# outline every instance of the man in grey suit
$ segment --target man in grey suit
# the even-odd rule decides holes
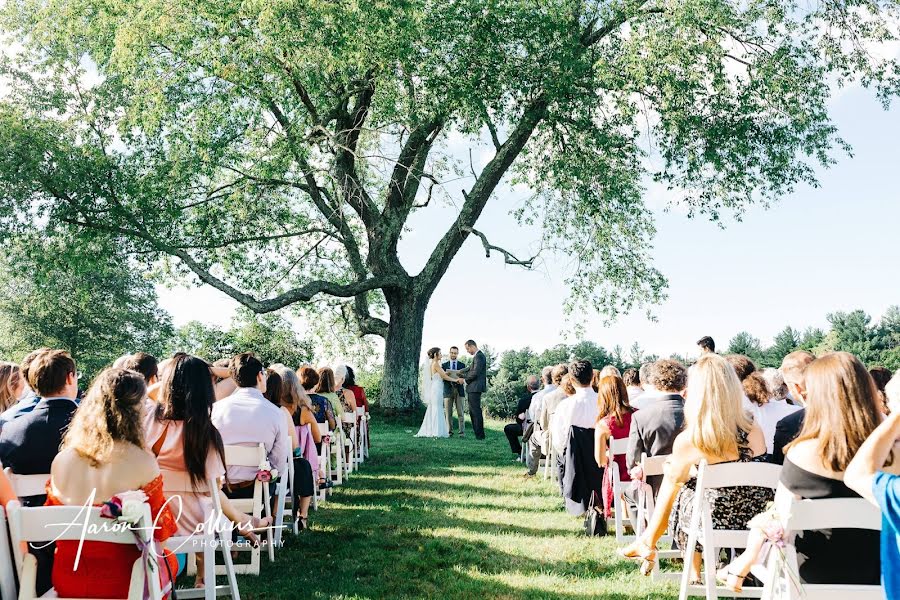
[[[684,400],[682,395],[687,381],[687,372],[684,366],[676,360],[659,360],[654,366],[655,383],[660,395],[656,398],[651,406],[633,413],[626,456],[627,465],[629,469],[640,466],[642,452],[649,457],[671,454],[674,440],[684,427]],[[653,489],[655,495],[658,491],[662,481],[662,476],[647,477],[647,482]],[[630,502],[634,500],[625,493]]]
[[[458,432],[460,436],[464,436],[465,426],[465,417],[463,407],[463,398],[465,395],[465,389],[463,384],[454,382],[444,381],[444,392],[445,414],[448,426],[448,430],[452,436],[453,434],[452,418],[454,405],[456,407],[458,426]],[[459,349],[453,345],[449,350],[449,360],[442,363],[442,367],[446,372],[455,371],[463,371],[466,367],[463,362],[458,360]]]
[[[486,357],[478,348],[475,342],[471,339],[466,342],[465,346],[468,353],[473,356],[473,363],[464,373],[469,410],[471,420],[476,439],[481,440],[485,439],[483,415],[481,404],[481,394],[486,391]]]

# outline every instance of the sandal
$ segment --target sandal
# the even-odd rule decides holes
[[[308,529],[309,528],[308,523],[308,517],[298,517],[297,521],[298,527],[298,531],[303,531]]]
[[[636,560],[641,562],[640,572],[644,576],[648,576],[653,570],[656,563],[657,555],[657,549],[649,546],[641,540],[637,540],[627,546],[617,550],[618,556],[631,560]]]
[[[716,577],[717,581],[722,582],[724,586],[729,590],[736,593],[741,593],[743,584],[746,577],[732,572],[726,566],[716,572]]]

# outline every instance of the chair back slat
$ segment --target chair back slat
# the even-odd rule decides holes
[[[642,456],[641,464],[644,475],[649,476],[664,475],[664,466],[670,455],[662,455],[650,457],[644,453]]]
[[[356,418],[355,414],[351,413],[344,413],[341,418],[342,423],[352,424],[356,424]]]
[[[704,459],[700,466],[702,477],[698,473],[698,490],[702,482],[703,489],[709,489],[750,486],[777,489],[780,476],[781,466],[776,464],[751,462],[740,463],[708,464]]]
[[[16,496],[20,498],[45,495],[46,493],[46,485],[50,478],[50,474],[42,474],[22,475],[13,473],[9,467],[3,470],[11,485]]]
[[[254,467],[261,468],[266,460],[267,454],[264,446],[261,442],[258,446],[248,446],[226,445],[224,448],[226,466],[233,466]],[[274,469],[279,467],[273,465]]]
[[[319,430],[321,435],[329,435],[331,432],[329,425],[326,421],[325,423],[317,423]]]
[[[134,533],[129,527],[100,516],[100,508],[79,506],[62,506],[22,507],[16,500],[7,506],[11,536],[15,543],[30,541],[38,542],[49,540],[80,540],[135,545]],[[143,523],[151,523],[149,505],[144,504]]]
[[[830,498],[814,500],[801,500],[795,499],[792,503],[786,526],[789,531],[797,531],[844,528],[864,529],[880,531],[882,523],[880,510],[862,498]]]
[[[356,415],[359,416],[364,416],[365,414],[365,408],[363,407],[358,407],[356,410]]]
[[[628,438],[615,439],[609,438],[609,445],[610,451],[613,456],[623,455],[626,454],[628,446]]]

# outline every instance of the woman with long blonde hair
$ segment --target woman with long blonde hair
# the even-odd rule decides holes
[[[706,354],[694,365],[684,408],[685,429],[675,440],[662,485],[656,500],[656,509],[644,535],[619,552],[626,557],[643,561],[641,572],[648,575],[656,559],[656,544],[670,525],[686,560],[692,560],[692,580],[700,581],[700,555],[695,548],[687,548],[687,528],[691,520],[696,482],[691,476],[691,468],[705,459],[708,463],[749,462],[766,452],[765,441],[761,430],[743,410],[743,390],[734,368],[720,355]],[[774,494],[767,488],[745,486],[720,489],[712,505],[712,520],[715,529],[746,529],[749,519],[764,510]]]

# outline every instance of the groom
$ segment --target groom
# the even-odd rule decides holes
[[[462,372],[466,382],[466,388],[470,417],[476,439],[481,440],[485,439],[483,416],[481,404],[481,394],[486,391],[486,359],[484,353],[477,348],[476,342],[470,339],[464,344],[468,353],[473,356],[472,366]]]

